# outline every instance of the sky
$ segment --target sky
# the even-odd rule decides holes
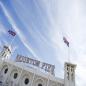
[[[2,48],[2,46],[6,45],[10,45],[11,41],[14,39],[8,32],[9,28],[10,29],[17,33],[16,34],[15,39],[12,44],[12,55],[11,60],[14,60],[18,54],[32,58],[55,65],[55,74],[57,77],[64,78],[64,63],[68,61],[69,57],[71,63],[77,64],[76,71],[76,86],[86,86],[85,76],[86,70],[86,23],[86,1],[84,0],[26,0],[28,1],[22,0],[0,0],[0,51]],[[64,42],[62,37],[66,37],[70,44],[70,45],[69,49]]]

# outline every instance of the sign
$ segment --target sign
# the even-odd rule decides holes
[[[53,65],[42,62],[41,62],[37,60],[26,57],[19,55],[17,55],[16,60],[16,62],[22,62],[27,63],[40,68],[46,70],[44,71],[50,72],[53,76],[54,74],[54,72],[55,66]]]

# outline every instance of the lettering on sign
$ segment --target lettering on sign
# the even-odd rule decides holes
[[[36,60],[26,57],[19,55],[17,55],[16,60],[16,62],[22,62],[30,64],[40,68],[48,72],[50,72],[53,76],[54,74],[54,72],[55,66],[47,63],[41,62],[37,60]]]

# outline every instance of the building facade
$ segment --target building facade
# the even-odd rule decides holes
[[[38,69],[30,67],[25,66],[23,63],[11,61],[10,60],[2,59],[4,55],[4,57],[5,59],[7,55],[11,53],[9,49],[7,48],[9,47],[4,47],[5,49],[4,48],[0,55],[1,58],[0,63],[0,86],[75,86],[75,69],[76,65],[69,63],[65,63],[64,66],[64,79],[62,79],[58,78],[53,75],[49,73],[45,73],[41,71]]]

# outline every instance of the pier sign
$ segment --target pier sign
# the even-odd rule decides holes
[[[16,60],[16,62],[22,62],[30,64],[39,68],[43,69],[48,72],[52,74],[53,76],[54,74],[54,72],[55,66],[47,63],[36,60],[28,57],[20,56],[22,55],[17,55]]]

